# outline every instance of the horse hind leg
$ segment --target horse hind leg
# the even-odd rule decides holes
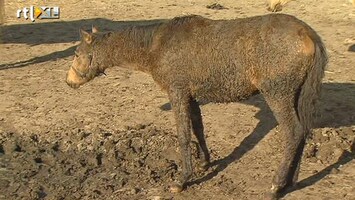
[[[267,102],[274,114],[279,124],[282,133],[284,137],[284,154],[281,162],[275,174],[272,182],[271,193],[271,199],[276,199],[281,192],[288,187],[293,185],[297,180],[299,171],[299,167],[305,143],[305,131],[301,123],[298,118],[295,106],[295,95],[291,95],[285,98],[279,98],[269,97],[266,95],[264,95]]]
[[[195,100],[191,99],[190,104],[190,112],[192,127],[193,132],[198,142],[198,154],[199,161],[198,166],[199,170],[206,170],[208,167],[210,161],[210,157],[206,142],[205,140],[203,123],[202,119],[201,112],[198,102]]]

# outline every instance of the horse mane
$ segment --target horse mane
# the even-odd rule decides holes
[[[124,28],[120,31],[123,36],[130,41],[134,41],[138,47],[145,48],[150,48],[153,42],[154,36],[159,27],[163,22],[158,22],[151,24],[147,25],[129,26]]]
[[[135,41],[138,47],[145,48],[149,48],[151,47],[156,33],[162,33],[161,30],[165,33],[169,34],[169,32],[174,32],[179,29],[183,27],[189,29],[191,24],[200,25],[204,24],[206,19],[200,16],[194,15],[189,15],[185,16],[177,17],[169,20],[163,20],[149,24],[143,25],[131,26],[123,27],[120,32],[124,35],[125,38],[131,41]],[[165,29],[165,31],[162,30]]]

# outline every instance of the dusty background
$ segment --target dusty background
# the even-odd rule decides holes
[[[174,179],[179,161],[178,148],[173,118],[166,95],[160,91],[149,76],[143,73],[114,68],[107,71],[108,76],[98,78],[78,90],[71,89],[64,82],[66,72],[70,66],[75,46],[79,40],[78,28],[90,29],[93,24],[104,30],[113,30],[125,25],[153,23],[157,20],[188,14],[196,14],[215,19],[232,19],[269,13],[263,0],[222,0],[217,2],[228,9],[217,10],[205,8],[215,2],[208,0],[167,1],[153,0],[138,1],[116,0],[17,1],[9,0],[5,3],[6,23],[1,27],[3,34],[0,49],[0,199],[202,199],[262,199],[264,193],[269,190],[272,176],[282,155],[282,138],[277,129],[275,120],[260,95],[245,102],[226,104],[210,104],[202,106],[208,145],[211,151],[213,167],[205,173],[195,174],[192,185],[180,194],[172,195],[167,190],[168,184]],[[282,198],[289,200],[300,199],[355,199],[355,51],[355,8],[345,0],[320,1],[316,0],[298,0],[288,3],[282,12],[294,15],[311,25],[323,38],[330,54],[330,61],[324,81],[320,106],[321,114],[313,134],[309,139],[302,164],[299,185]],[[62,17],[58,20],[38,20],[34,23],[16,17],[16,10],[31,5],[60,6]]]

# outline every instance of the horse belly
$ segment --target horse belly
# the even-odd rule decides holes
[[[211,102],[222,103],[235,102],[246,99],[251,96],[257,93],[257,89],[250,81],[243,79],[245,80],[240,80],[218,81],[207,81],[203,83],[198,87],[195,87],[196,90],[193,93],[196,100],[200,102]]]

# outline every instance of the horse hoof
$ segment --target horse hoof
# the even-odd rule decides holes
[[[206,171],[207,170],[209,166],[209,162],[205,161],[200,162],[197,166],[197,169],[200,171]]]
[[[174,183],[174,184],[169,187],[171,188],[169,188],[171,193],[179,193],[183,191],[183,187],[182,184]]]
[[[265,198],[263,199],[268,200],[278,200],[278,196],[277,193],[273,192],[269,192],[265,194]]]

